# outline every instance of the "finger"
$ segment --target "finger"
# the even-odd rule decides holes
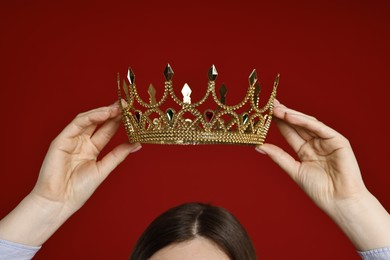
[[[283,104],[279,104],[275,106],[273,111],[273,115],[277,117],[278,118],[284,118],[285,114],[287,113],[292,114],[296,114],[305,116],[314,120],[318,120],[314,117],[295,110],[288,108],[284,105]]]
[[[99,152],[103,149],[115,134],[117,131],[119,127],[121,120],[121,116],[117,116],[117,117],[111,119],[107,121],[93,134],[91,138],[91,142],[92,142]]]
[[[293,149],[296,152],[298,152],[302,146],[306,143],[306,140],[301,137],[294,127],[293,127],[284,121],[277,119],[276,121],[275,119],[278,128],[283,137],[285,138],[288,143]]]
[[[294,180],[296,181],[298,172],[300,166],[300,162],[296,161],[293,157],[282,149],[277,146],[270,144],[267,143],[256,147],[256,149],[259,153],[266,154],[279,166]]]
[[[327,139],[335,137],[335,136],[339,133],[317,120],[314,120],[304,115],[295,114],[291,114],[287,113],[284,118],[286,122],[287,122],[292,125],[301,127],[303,129],[315,136],[323,139]]]
[[[102,181],[124,160],[129,154],[137,151],[142,148],[140,143],[135,143],[131,144],[127,143],[123,143],[115,148],[110,152],[102,158],[102,160],[97,163],[98,170],[102,179],[100,180]]]
[[[291,124],[295,127],[295,126],[299,126],[303,130],[307,132],[305,133],[313,137],[318,137],[327,139],[328,138],[332,138],[339,133],[317,120],[315,117],[310,116],[298,111],[290,109],[283,105],[279,103],[274,109],[274,117],[282,119]],[[305,134],[301,132],[304,139],[311,138],[308,136],[304,137]]]
[[[306,142],[311,140],[311,139],[315,138],[315,135],[309,131],[304,129],[301,127],[295,125],[291,125],[297,132],[302,139],[306,141]]]
[[[274,101],[274,105],[277,111],[276,110],[276,114],[275,118],[284,120],[284,118],[287,112],[295,113],[304,115],[303,113],[290,109],[285,106],[278,101],[280,100],[275,99]],[[308,131],[306,131],[300,127],[290,125],[290,127],[294,128],[297,133],[298,133],[300,137],[306,141],[308,141],[315,137]],[[311,116],[305,115],[313,119],[317,120],[317,119]]]
[[[92,135],[98,124],[104,123],[107,119],[112,118],[116,116],[120,113],[118,105],[115,104],[113,105],[99,108],[80,114],[63,130],[60,135],[70,138],[75,137],[84,133],[89,134],[87,135]]]

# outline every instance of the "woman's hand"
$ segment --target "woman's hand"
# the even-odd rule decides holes
[[[286,107],[280,104],[276,104],[274,108],[274,115],[276,123],[281,133],[300,159],[296,160],[290,155],[277,146],[271,144],[267,144],[257,147],[257,150],[267,154],[306,192],[321,209],[328,211],[334,209],[334,203],[340,201],[357,199],[365,194],[367,191],[363,182],[358,165],[351,147],[347,139],[337,132],[322,123],[315,118],[293,110]]]
[[[307,193],[309,197],[339,225],[359,250],[364,250],[386,246],[390,246],[390,218],[387,212],[366,188],[362,179],[358,164],[348,140],[340,134],[315,118],[288,108],[275,101],[274,114],[275,120],[281,133],[297,155],[297,160],[280,148],[271,144],[264,144],[255,148],[261,153],[266,154],[274,161]]]
[[[97,159],[100,153],[116,132],[121,121],[120,110],[116,102],[114,105],[99,108],[80,114],[55,138],[50,147],[41,169],[38,181],[32,192],[33,195],[41,197],[50,201],[62,202],[66,207],[73,211],[78,210],[87,200],[110,173],[118,165],[126,158],[129,153],[139,150],[141,147],[140,143],[130,144],[126,142],[118,146],[111,151],[103,158],[99,162]],[[100,128],[96,128],[101,124]]]
[[[99,154],[117,131],[121,121],[120,109],[116,103],[110,106],[98,108],[78,115],[52,142],[45,158],[36,185],[30,194],[9,214],[0,222],[0,238],[22,244],[37,246],[42,244],[75,212],[87,201],[96,189],[105,179],[115,167],[119,165],[129,154],[142,148],[139,143],[130,144],[126,141],[107,153],[102,159],[98,160]]]

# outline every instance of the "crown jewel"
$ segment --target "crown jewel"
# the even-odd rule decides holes
[[[135,82],[135,74],[129,66],[127,77],[129,85],[123,80],[123,88],[127,105],[121,102],[122,97],[120,83],[120,77],[118,72],[118,96],[126,131],[130,142],[135,142],[161,144],[235,144],[254,145],[263,144],[272,119],[273,105],[279,80],[279,73],[276,77],[271,95],[264,107],[259,108],[259,96],[261,88],[257,76],[256,70],[253,70],[248,79],[249,85],[246,95],[242,101],[235,105],[226,105],[227,88],[223,83],[219,89],[219,99],[215,89],[215,81],[219,75],[213,64],[207,74],[209,80],[206,93],[202,99],[196,102],[192,102],[191,97],[192,90],[186,82],[181,90],[182,100],[177,97],[174,91],[172,79],[174,75],[172,67],[168,64],[164,71],[165,85],[161,100],[156,100],[156,90],[151,83],[147,91],[149,95],[149,103],[142,100],[138,93]],[[201,111],[200,107],[210,97],[214,102],[213,107]],[[171,107],[164,109],[164,104],[170,97],[179,109],[177,110]]]

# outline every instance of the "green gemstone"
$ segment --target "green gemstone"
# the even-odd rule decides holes
[[[249,118],[249,115],[246,113],[244,113],[242,117],[243,124],[246,124]]]
[[[169,107],[166,111],[166,115],[167,115],[169,123],[170,122],[172,122],[174,115],[174,110],[170,108]]]

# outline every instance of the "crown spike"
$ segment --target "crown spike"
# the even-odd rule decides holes
[[[122,84],[123,91],[124,90],[127,101],[129,98],[129,91],[128,86],[124,78]]]
[[[131,68],[130,66],[128,69],[127,78],[130,84],[133,85],[135,81],[135,75],[132,69]]]
[[[122,102],[122,97],[120,83],[120,75],[118,71],[117,76],[117,87],[118,101],[120,102],[118,102],[121,109],[121,111],[123,111]]]
[[[191,104],[191,100],[190,96],[192,92],[192,91],[188,84],[186,82],[183,87],[181,93],[182,91],[183,99],[183,103],[190,104]]]
[[[280,74],[278,73],[275,79],[274,84],[276,86],[278,86],[280,78]]]
[[[169,63],[168,63],[164,71],[164,74],[166,81],[171,81],[173,77],[174,73],[173,69],[172,68]]]
[[[150,104],[154,105],[155,103],[156,105],[156,99],[155,97],[156,91],[153,85],[151,84],[150,84],[148,89],[148,93],[150,97]]]
[[[258,79],[256,70],[254,69],[251,73],[249,77],[249,82],[250,86],[252,86],[256,83]]]
[[[225,105],[226,103],[226,99],[227,89],[225,84],[223,83],[220,88],[219,90],[220,98],[221,103]]]
[[[215,81],[218,75],[218,73],[215,66],[214,67],[214,63],[209,70],[208,73],[208,77],[210,81]]]
[[[259,82],[256,82],[255,85],[254,95],[253,97],[254,105],[255,103],[257,107],[258,104],[259,95],[261,91],[261,86]]]

